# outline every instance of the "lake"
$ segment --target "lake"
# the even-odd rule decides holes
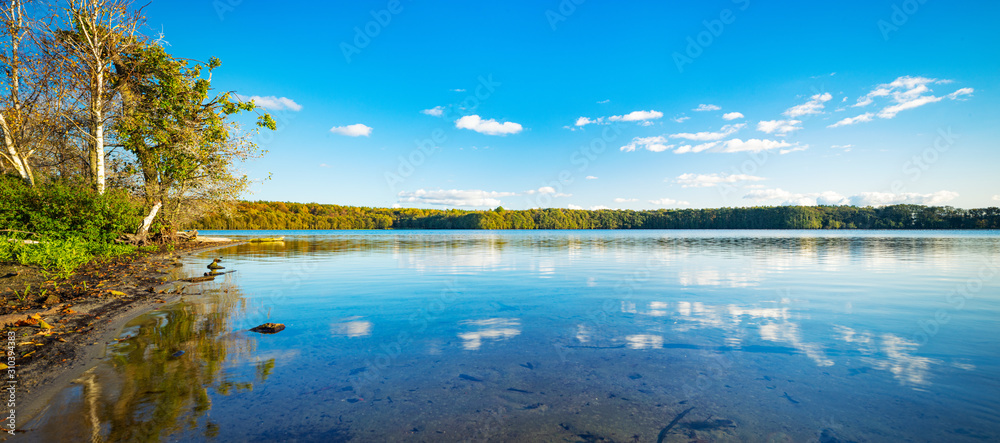
[[[128,440],[217,441],[822,441],[1000,441],[1000,232],[936,231],[215,231],[201,233],[236,238],[286,236],[285,243],[245,244],[186,257],[180,275],[201,275],[214,256],[235,273],[186,288],[183,300],[140,317],[124,329],[121,342],[110,345],[108,358],[59,394],[24,437],[38,441]],[[285,323],[286,330],[269,336],[246,330],[264,322]]]

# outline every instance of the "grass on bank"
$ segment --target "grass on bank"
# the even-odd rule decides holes
[[[13,263],[40,268],[47,278],[67,278],[73,274],[76,269],[94,260],[104,260],[134,253],[138,251],[147,252],[154,252],[159,247],[153,246],[137,247],[133,245],[95,242],[78,239],[69,239],[65,240],[46,240],[37,244],[26,244],[19,241],[6,241],[0,242],[0,262]]]

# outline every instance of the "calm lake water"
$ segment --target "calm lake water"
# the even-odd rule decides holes
[[[90,441],[95,434],[102,440],[227,441],[695,441],[1000,441],[1000,232],[646,231],[216,231],[204,235],[287,237],[283,244],[245,244],[185,258],[184,276],[201,275],[214,256],[233,274],[187,288],[183,301],[136,319],[109,350],[109,358],[65,389],[23,437],[37,441]],[[284,332],[263,336],[246,330],[267,321],[287,324]]]

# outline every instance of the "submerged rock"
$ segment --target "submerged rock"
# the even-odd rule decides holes
[[[266,323],[250,329],[250,331],[256,332],[264,334],[273,334],[281,331],[285,329],[285,325],[278,323]]]
[[[219,270],[222,269],[226,269],[218,263],[223,259],[221,257],[213,260],[213,262],[207,266],[207,268],[213,271]]]

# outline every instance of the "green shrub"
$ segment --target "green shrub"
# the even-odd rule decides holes
[[[83,185],[57,181],[31,188],[18,178],[9,176],[0,176],[0,229],[10,229],[34,232],[43,238],[58,239],[72,239],[109,243],[121,234],[134,232],[143,219],[143,207],[122,190],[108,190],[103,196]]]
[[[131,245],[118,244],[113,241],[121,234],[134,232],[141,222],[144,214],[141,206],[124,191],[111,189],[101,196],[84,185],[57,181],[32,188],[16,177],[0,175],[0,229],[33,232],[36,236],[15,232],[0,233],[0,262],[10,262],[39,267],[57,277],[67,278],[78,268],[96,258],[107,259],[135,252],[138,248]],[[23,239],[38,240],[39,244],[24,244]]]

